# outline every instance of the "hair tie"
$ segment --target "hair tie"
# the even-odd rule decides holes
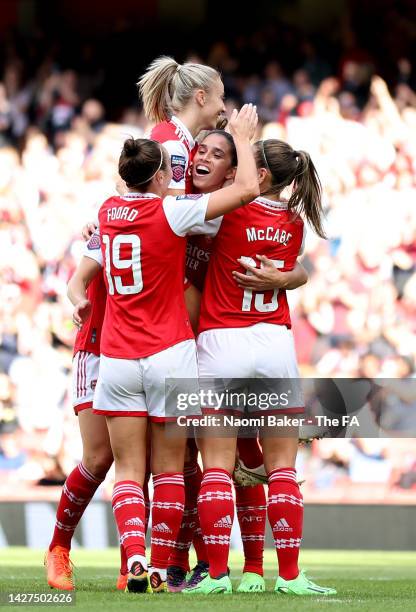
[[[264,145],[264,141],[262,140],[261,139],[260,144],[262,154],[265,164],[266,169],[270,172],[271,172],[269,164],[267,158]]]

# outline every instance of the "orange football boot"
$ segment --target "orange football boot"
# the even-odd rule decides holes
[[[124,575],[120,573],[118,577],[116,586],[117,590],[125,591],[127,586],[127,574]]]
[[[50,587],[62,590],[74,590],[75,588],[73,577],[73,564],[69,557],[69,550],[61,546],[56,546],[50,551],[49,549],[45,554],[44,563],[46,570],[48,584]]]

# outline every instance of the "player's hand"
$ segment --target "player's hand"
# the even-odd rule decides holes
[[[243,268],[245,268],[250,274],[233,271],[233,277],[239,287],[256,291],[263,291],[284,288],[287,282],[284,272],[279,271],[274,265],[272,261],[265,256],[261,255],[256,255],[256,257],[261,263],[262,268],[256,268],[251,266],[242,259],[237,260]]]
[[[258,121],[257,107],[251,104],[246,104],[238,111],[234,108],[229,123],[229,128],[231,135],[235,138],[246,139],[251,140],[254,136]]]
[[[82,236],[85,241],[88,241],[96,231],[98,226],[94,223],[92,222],[88,222],[82,229]]]
[[[79,330],[82,328],[83,324],[88,318],[91,312],[91,302],[87,299],[83,299],[78,302],[74,308],[73,316],[72,319],[74,324]]]

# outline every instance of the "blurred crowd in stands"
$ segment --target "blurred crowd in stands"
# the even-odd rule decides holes
[[[272,56],[259,65],[241,47],[240,54],[223,42],[216,42],[204,58],[192,52],[187,59],[205,61],[221,70],[225,82],[228,111],[245,102],[257,103],[260,120],[257,137],[287,139],[296,149],[306,149],[315,161],[323,183],[328,241],[321,241],[309,230],[304,261],[310,276],[308,284],[290,295],[299,362],[304,376],[414,378],[416,344],[416,69],[406,57],[398,59],[395,79],[387,84],[377,73],[373,59],[363,51],[344,52],[337,65],[319,55],[315,47],[307,41],[300,47],[298,64],[289,72]],[[62,482],[81,452],[76,420],[71,409],[71,354],[74,332],[65,286],[80,256],[82,245],[80,230],[85,222],[95,218],[100,203],[115,190],[118,155],[125,136],[147,134],[149,127],[136,100],[118,110],[118,115],[104,103],[109,99],[101,95],[104,74],[86,63],[85,70],[59,65],[52,52],[29,73],[17,50],[9,47],[0,76],[0,497],[25,484]],[[313,456],[314,472],[307,478],[319,488],[329,471],[334,485],[338,473],[351,483],[358,456],[368,467],[368,480],[377,472],[376,481],[415,489],[416,453],[407,453],[393,479],[388,465],[395,464],[398,445],[378,440],[372,443],[346,441],[336,449],[329,441],[317,442],[303,457]],[[416,399],[409,399],[403,409],[415,411]]]

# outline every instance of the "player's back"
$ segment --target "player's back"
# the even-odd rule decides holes
[[[274,261],[274,265],[283,271],[288,271],[294,268],[296,260],[302,249],[304,237],[304,222],[287,209],[287,204],[260,197],[253,202],[225,216],[215,240],[204,288],[199,327],[200,332],[210,329],[221,328],[246,327],[261,322],[290,326],[290,316],[285,290],[275,290],[258,292],[238,287],[232,275],[233,271],[243,271],[237,260],[242,258],[253,267],[260,267],[255,255],[264,255]]]
[[[108,356],[130,359],[146,357],[193,336],[190,326],[183,295],[183,275],[186,240],[173,232],[166,218],[161,198],[153,194],[130,194],[123,197],[112,197],[105,202],[99,211],[99,222],[106,283],[108,295],[102,342],[102,353]]]

